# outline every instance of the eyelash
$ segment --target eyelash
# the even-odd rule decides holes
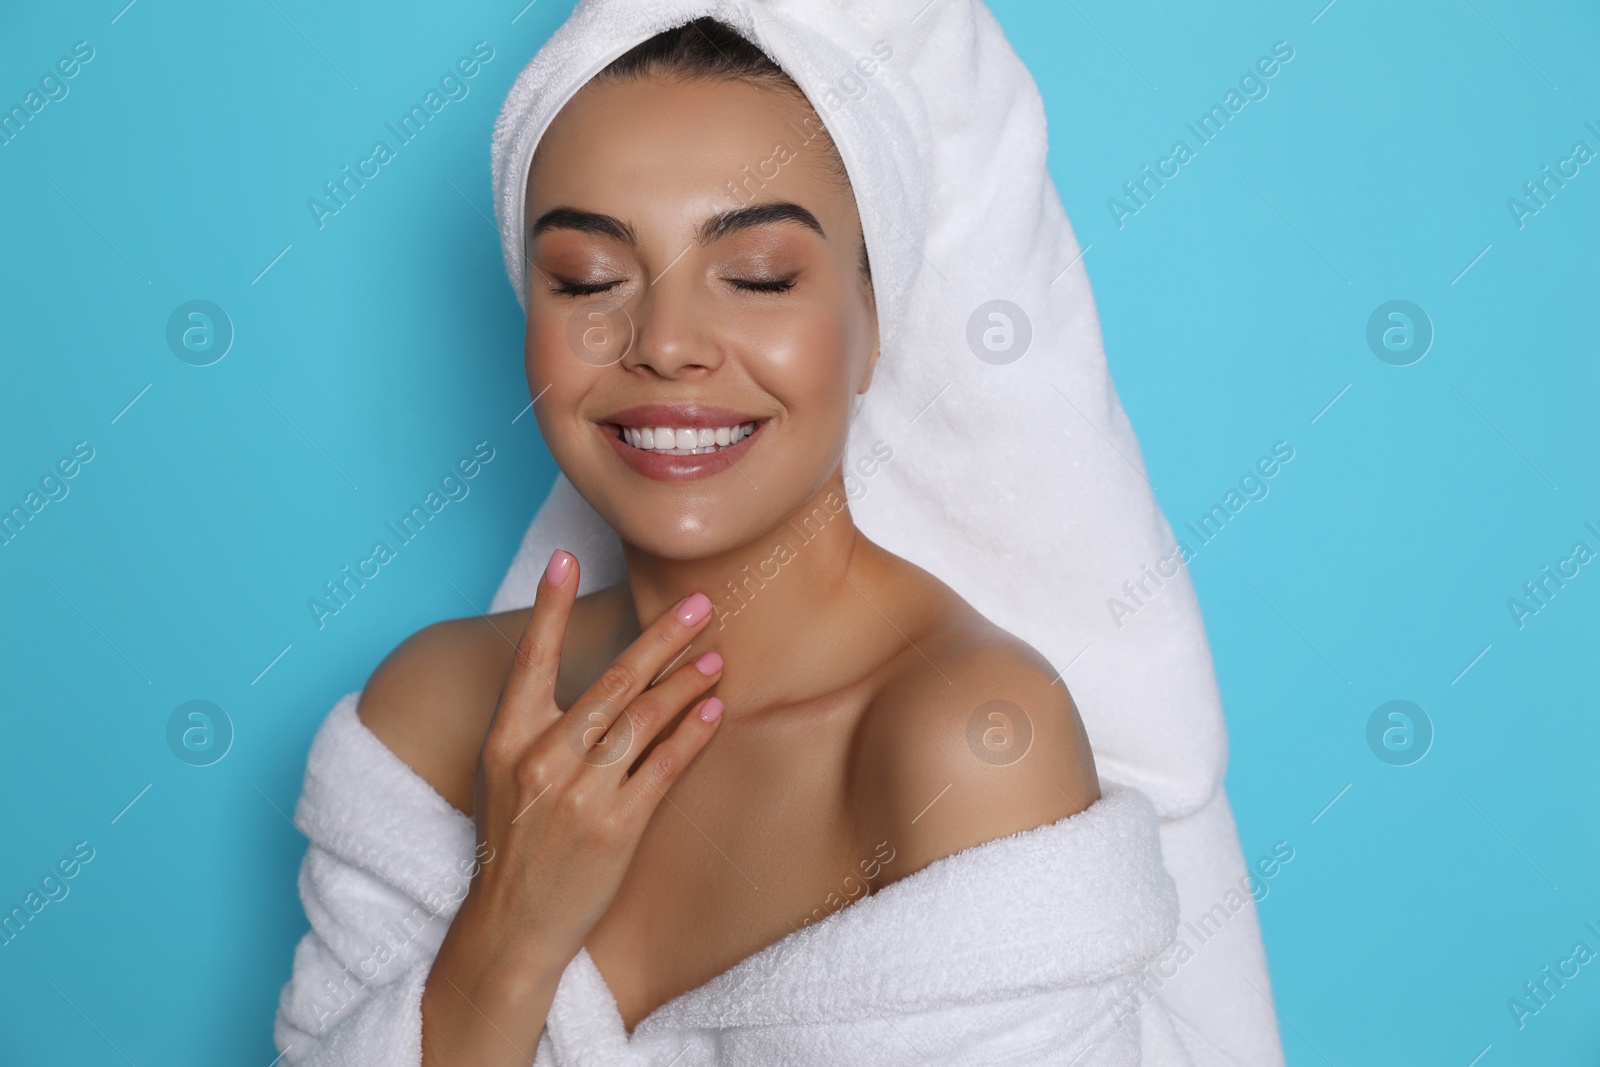
[[[550,287],[550,291],[555,294],[571,296],[593,295],[607,290],[615,286],[617,282],[595,284],[568,282]]]
[[[737,279],[727,279],[730,283],[745,291],[768,293],[782,293],[792,289],[795,283],[794,277],[769,281],[756,281]],[[552,293],[568,296],[581,296],[592,295],[604,292],[616,286],[619,282],[599,283],[587,283],[566,282],[550,287]]]

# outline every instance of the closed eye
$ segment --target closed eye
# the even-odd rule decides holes
[[[782,293],[792,289],[796,279],[792,277],[781,279],[725,279],[732,285],[741,290],[753,292]],[[563,280],[559,280],[558,284],[551,285],[548,290],[555,294],[569,296],[585,296],[605,292],[621,283],[615,281],[600,283],[586,283]]]
[[[775,293],[787,291],[793,287],[796,279],[792,276],[788,278],[768,280],[742,279],[727,279],[729,283],[740,289],[756,292],[770,292]]]
[[[590,295],[607,291],[620,283],[615,281],[603,283],[584,283],[561,280],[559,284],[550,286],[549,291],[556,294],[571,296]]]

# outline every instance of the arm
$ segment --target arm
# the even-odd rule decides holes
[[[421,1058],[419,1001],[423,978],[476,866],[469,823],[421,785],[355,719],[356,694],[350,694],[333,709],[316,736],[307,762],[305,786],[293,820],[310,842],[299,871],[298,891],[311,928],[295,948],[292,973],[280,996],[273,1036],[286,1064],[417,1065]]]
[[[425,1022],[450,1014],[425,1000],[425,992],[435,986],[470,1011],[472,1007],[433,974],[442,942],[457,921],[469,884],[493,854],[480,842],[474,851],[470,816],[473,767],[510,657],[492,658],[501,638],[481,631],[492,623],[482,618],[434,623],[402,642],[380,665],[359,695],[360,728],[352,726],[346,708],[336,708],[311,749],[305,794],[295,820],[310,841],[298,881],[302,903],[312,927],[296,948],[292,975],[282,992],[273,1036],[285,1064],[417,1066],[424,1063]],[[537,1026],[516,1051],[522,1065],[531,1061],[564,961],[524,961],[524,973],[543,978],[543,995],[521,1005]],[[431,794],[401,768],[402,763],[432,788]],[[479,1016],[472,1025],[494,1036]]]

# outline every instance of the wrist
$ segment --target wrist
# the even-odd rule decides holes
[[[556,946],[539,930],[526,922],[508,921],[468,893],[446,934],[435,961],[434,970],[441,971],[467,998],[483,1007],[480,997],[503,1004],[509,1010],[518,1010],[553,993],[563,971],[575,953]]]
[[[485,1067],[514,1064],[521,1067],[533,1060],[566,962],[527,942],[500,937],[492,927],[477,928],[452,925],[426,979],[421,1004],[424,1065],[471,1063]]]

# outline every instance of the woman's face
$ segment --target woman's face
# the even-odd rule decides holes
[[[525,362],[535,413],[547,447],[568,479],[625,541],[667,559],[701,558],[744,545],[782,522],[836,475],[846,442],[853,396],[866,390],[877,355],[877,325],[871,290],[859,267],[861,229],[853,196],[829,165],[819,119],[799,95],[740,82],[646,78],[588,84],[561,110],[543,137],[530,170],[526,206],[529,257]],[[672,448],[728,445],[727,450],[674,457],[661,451],[665,437]],[[650,427],[651,450],[638,447],[644,427]],[[735,440],[753,422],[754,434]]]

